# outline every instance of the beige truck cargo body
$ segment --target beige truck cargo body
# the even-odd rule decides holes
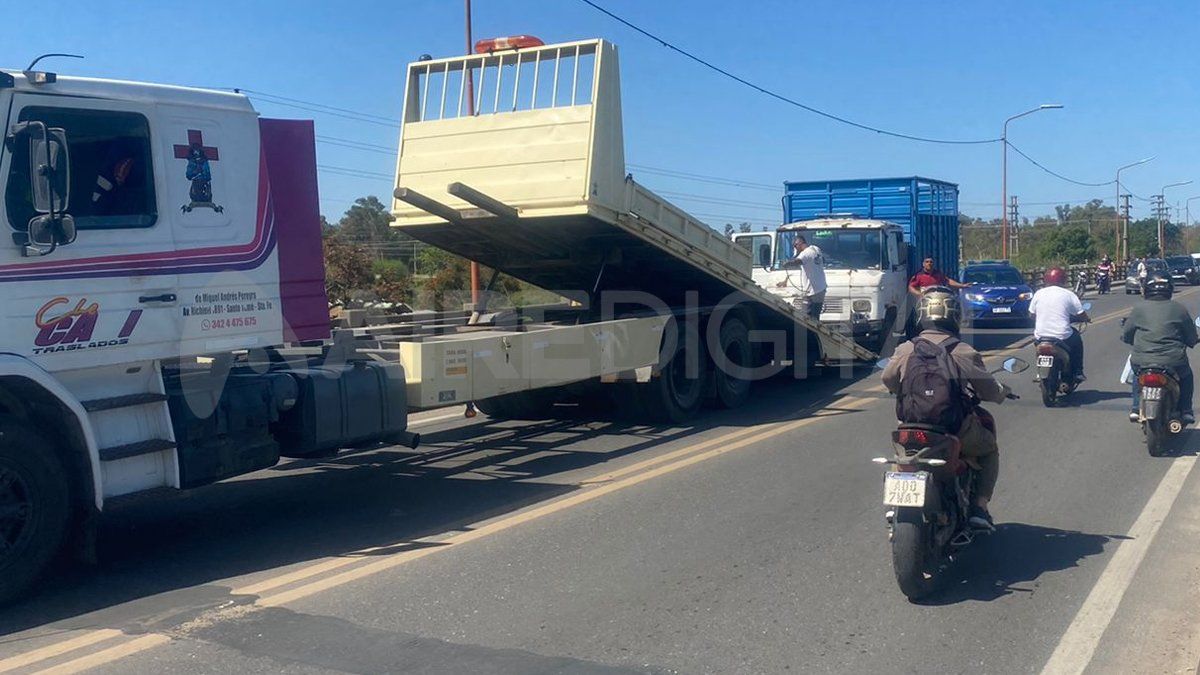
[[[764,327],[801,325],[819,336],[826,358],[870,360],[874,356],[847,338],[820,327],[800,311],[752,282],[750,252],[634,181],[625,173],[617,49],[603,40],[589,40],[507,52],[416,62],[408,67],[405,109],[396,172],[395,226],[419,239],[582,302],[595,289],[645,292],[670,307],[683,306],[690,292],[709,305],[728,299],[749,301]]]

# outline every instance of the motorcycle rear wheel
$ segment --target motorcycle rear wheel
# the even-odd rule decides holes
[[[1057,378],[1050,377],[1042,380],[1041,384],[1042,394],[1042,400],[1045,407],[1055,407],[1057,402],[1058,390],[1058,383]]]
[[[1159,419],[1151,419],[1143,423],[1143,428],[1145,435],[1145,440],[1149,455],[1153,457],[1161,457],[1166,451],[1168,430],[1166,428],[1166,421]]]
[[[935,590],[937,579],[936,574],[938,562],[932,548],[932,525],[924,522],[918,512],[915,517],[903,518],[898,517],[893,526],[892,541],[892,556],[895,575],[901,591],[910,601],[917,601],[926,597]]]

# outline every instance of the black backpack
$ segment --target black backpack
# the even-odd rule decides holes
[[[925,338],[917,337],[912,340],[913,351],[906,364],[897,397],[896,410],[897,418],[901,423],[934,425],[943,428],[950,433],[958,432],[968,412],[968,407],[958,369],[950,354],[959,341],[952,338],[938,345]]]

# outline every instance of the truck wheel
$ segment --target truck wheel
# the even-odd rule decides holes
[[[699,371],[696,377],[689,377],[688,368],[689,354],[686,348],[686,341],[681,337],[667,355],[658,375],[637,386],[638,399],[643,415],[652,421],[667,423],[682,423],[693,417],[704,401],[705,372],[708,360],[701,353],[696,360]]]
[[[59,551],[63,543],[70,519],[68,477],[50,441],[29,429],[10,422],[2,422],[0,426],[0,603],[7,603],[20,596],[37,580]]]
[[[740,319],[730,318],[722,324],[719,338],[720,348],[724,358],[717,364],[714,375],[714,387],[717,400],[721,406],[730,409],[740,407],[749,397],[752,383],[746,371],[752,366],[753,352],[746,325]]]

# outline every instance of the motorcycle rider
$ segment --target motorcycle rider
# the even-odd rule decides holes
[[[1072,366],[1071,376],[1078,382],[1083,382],[1086,378],[1083,372],[1084,349],[1080,333],[1070,324],[1074,321],[1088,322],[1090,319],[1076,294],[1065,287],[1067,276],[1062,267],[1052,267],[1045,272],[1043,277],[1044,287],[1035,292],[1030,302],[1029,311],[1035,316],[1034,340],[1052,339],[1060,341],[1067,350]]]
[[[974,527],[989,530],[995,528],[988,508],[999,476],[999,461],[994,418],[980,406],[969,401],[968,410],[961,427],[955,434],[960,441],[963,455],[979,466],[978,488],[968,516],[969,523]],[[922,294],[918,308],[919,337],[938,345],[958,336],[961,316],[961,307],[956,293],[947,287],[931,287]],[[959,341],[950,352],[951,360],[963,383],[963,392],[972,392],[979,400],[1002,403],[1011,390],[997,380],[987,371],[981,355],[968,344]],[[915,348],[912,341],[899,344],[882,375],[883,384],[894,395],[900,391],[907,363]]]
[[[1110,285],[1114,267],[1110,257],[1106,253],[1097,267],[1097,282],[1103,292],[1109,289],[1102,287]]]
[[[1193,400],[1194,382],[1186,350],[1197,345],[1198,335],[1191,316],[1183,305],[1172,300],[1173,287],[1169,279],[1158,272],[1147,278],[1144,290],[1144,301],[1136,304],[1123,324],[1122,341],[1133,346],[1130,362],[1135,372],[1143,368],[1153,366],[1171,369],[1179,380],[1179,408],[1182,421],[1187,425],[1194,424]],[[1136,377],[1132,386],[1132,400],[1131,422],[1139,422],[1140,388]]]

